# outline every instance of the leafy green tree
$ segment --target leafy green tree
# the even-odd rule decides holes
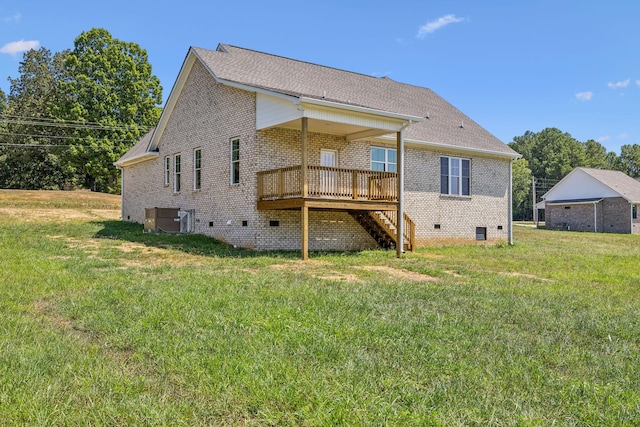
[[[522,137],[515,137],[513,142],[509,144],[514,150],[521,154],[528,162],[533,175],[537,177],[543,177],[550,180],[559,180],[576,167],[586,165],[586,149],[584,144],[576,140],[568,133],[564,133],[556,128],[547,128],[537,133],[527,131]]]
[[[620,170],[632,177],[640,177],[640,145],[636,144],[631,145],[624,145],[621,147],[620,162]]]
[[[7,98],[5,93],[1,88],[0,91],[0,115],[4,113],[2,112],[5,110],[7,102]]]
[[[512,166],[512,202],[514,217],[516,216],[522,218],[525,216],[525,210],[527,206],[531,207],[528,201],[532,198],[531,191],[531,179],[532,175],[526,159],[522,158],[514,162]]]
[[[140,139],[149,127],[156,125],[161,112],[162,90],[159,79],[153,75],[146,51],[137,44],[114,39],[107,30],[95,28],[76,37],[73,50],[68,56],[65,63],[69,79],[61,83],[61,89],[69,100],[59,108],[58,118],[86,124],[85,129],[76,129],[69,165],[71,170],[82,178],[82,184],[98,191],[119,191],[119,173],[112,164]]]
[[[605,169],[616,170],[622,170],[622,167],[620,159],[616,154],[615,152],[607,152],[606,154],[606,158]]]
[[[584,143],[585,147],[585,153],[586,155],[584,167],[611,169],[609,162],[612,160],[607,156],[607,151],[605,147],[596,141],[591,139]],[[611,153],[615,156],[615,153]]]
[[[0,186],[7,188],[34,189],[46,189],[61,188],[72,179],[64,173],[60,159],[64,149],[53,147],[61,141],[63,130],[49,126],[43,126],[43,119],[51,124],[51,106],[63,101],[59,88],[59,81],[64,78],[64,59],[68,52],[52,54],[48,49],[41,48],[25,52],[19,67],[20,76],[15,79],[9,78],[11,85],[9,97],[3,109],[4,145],[0,159]]]

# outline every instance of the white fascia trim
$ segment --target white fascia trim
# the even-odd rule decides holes
[[[413,123],[420,122],[425,119],[419,116],[415,116],[391,112],[346,104],[313,98],[304,97],[300,97],[299,102],[303,104],[310,104],[351,111],[367,114],[376,115]]]
[[[120,168],[133,165],[139,163],[158,158],[160,153],[154,152],[147,152],[142,155],[134,158],[128,159],[122,162],[115,162],[114,165]]]
[[[545,200],[545,203],[547,203],[551,205],[580,205],[597,204],[603,200],[603,198],[599,198],[601,199],[586,201],[549,201]]]
[[[407,139],[405,143],[412,145],[424,147],[440,148],[443,149],[457,151],[467,153],[474,153],[495,156],[517,160],[523,156],[519,154],[512,154],[496,151],[476,148],[456,146],[442,143],[428,142],[417,140],[411,140]],[[378,139],[392,141],[396,138],[389,136],[383,136]]]

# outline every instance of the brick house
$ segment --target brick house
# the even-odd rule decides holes
[[[581,231],[640,234],[640,222],[637,216],[637,207],[640,202],[640,182],[619,171],[578,167],[568,174],[543,196],[545,213],[545,228]]]
[[[429,89],[240,48],[221,44],[215,51],[192,47],[188,52],[157,126],[115,164],[122,170],[122,219],[142,223],[149,208],[178,208],[191,222],[191,231],[208,235],[233,245],[257,250],[300,249],[305,259],[309,250],[355,250],[379,246],[412,251],[416,246],[455,241],[511,241],[511,162],[520,155]],[[397,229],[403,230],[402,244],[397,244]]]

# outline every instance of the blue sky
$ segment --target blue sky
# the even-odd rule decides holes
[[[556,127],[582,141],[594,139],[618,154],[621,144],[640,144],[640,27],[640,2],[636,0],[614,0],[606,3],[580,0],[503,1],[493,0],[366,1],[202,0],[180,2],[115,0],[104,2],[32,0],[3,0],[0,4],[0,89],[9,92],[7,77],[18,77],[18,68],[24,49],[44,47],[54,52],[73,47],[73,41],[82,32],[95,27],[105,28],[117,39],[137,43],[148,52],[154,73],[161,79],[165,101],[190,45],[214,49],[220,42],[375,76],[386,76],[405,83],[429,87],[506,143],[528,131],[537,132],[547,127]]]

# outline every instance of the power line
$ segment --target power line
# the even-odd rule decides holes
[[[32,134],[20,133],[0,132],[0,135],[4,135],[14,137],[18,136],[25,137],[33,138],[54,139],[71,139],[81,141],[85,141],[85,142],[90,140],[90,138],[86,137],[65,136],[47,135],[40,135]],[[110,141],[115,142],[135,142],[137,139],[122,139],[114,140],[110,139]]]
[[[10,115],[4,114],[0,116],[0,123],[50,127],[93,130],[120,130],[125,131],[137,129],[144,133],[150,128],[142,126],[139,126],[135,124],[118,124],[110,125],[102,123],[84,121],[62,120],[51,118],[33,117]]]

